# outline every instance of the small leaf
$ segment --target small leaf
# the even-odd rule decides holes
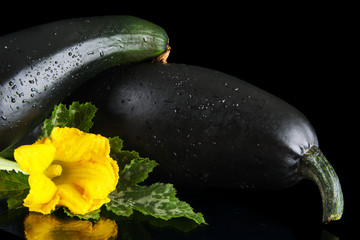
[[[49,137],[53,128],[56,127],[73,127],[78,129],[84,132],[88,132],[93,125],[92,119],[93,119],[97,110],[95,106],[90,103],[81,104],[78,102],[73,102],[69,107],[69,109],[66,108],[66,105],[62,104],[55,106],[50,119],[46,119],[42,127],[43,134],[39,137]]]
[[[28,194],[30,189],[26,189],[22,191],[18,191],[10,195],[9,199],[7,200],[8,208],[11,209],[15,209],[23,207],[24,200]]]
[[[26,175],[20,172],[12,171],[1,170],[0,173],[0,192],[9,191],[22,191],[26,189],[30,188],[28,182],[28,175]]]
[[[50,137],[51,132],[53,128],[57,126],[60,127],[65,127],[67,123],[69,115],[65,105],[61,104],[60,104],[56,106],[55,106],[50,119],[46,119],[42,127],[42,136],[41,134],[40,138],[46,137]]]
[[[144,158],[140,157],[138,152],[134,151],[122,150],[123,146],[123,140],[122,140],[118,137],[112,137],[114,138],[109,138],[109,141],[111,149],[110,155],[113,159],[117,161],[120,169],[124,169],[126,165],[130,164],[132,160],[136,159],[139,160],[145,160],[140,164],[146,164],[150,162],[152,167],[147,173],[151,172],[153,168],[157,166],[158,165],[155,161],[151,161],[147,158]],[[139,182],[143,181],[149,176],[146,174],[144,179],[143,180],[139,180]],[[138,165],[139,167],[139,163],[137,163]]]
[[[93,119],[97,110],[95,106],[88,102],[84,104],[80,104],[79,102],[73,102],[69,107],[69,111],[72,121],[72,127],[78,128],[80,130],[84,132],[89,132],[89,131],[93,125],[92,119]]]
[[[130,186],[133,186],[144,181],[147,177],[148,179],[148,174],[153,171],[154,167],[158,165],[155,161],[152,161],[147,158],[136,158],[131,161],[131,163],[126,165],[119,175],[119,180],[117,188],[120,189],[125,189]]]
[[[8,207],[9,209],[13,209],[18,208],[23,206],[23,199],[27,196],[30,187],[28,183],[28,175],[26,175],[21,172],[1,170],[0,173],[0,199],[7,198]]]
[[[75,214],[71,213],[67,208],[63,207],[64,213],[68,216],[73,218],[76,217],[82,220],[91,220],[89,219],[95,220],[99,220],[100,218],[100,209],[84,214],[85,215]]]

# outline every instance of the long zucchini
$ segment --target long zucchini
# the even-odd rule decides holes
[[[14,144],[41,122],[58,103],[73,90],[82,84],[89,78],[102,71],[114,65],[131,62],[137,62],[156,57],[167,49],[168,38],[166,32],[160,27],[147,21],[131,16],[106,16],[97,17],[70,19],[59,21],[37,26],[10,34],[0,38],[0,151]]]
[[[200,67],[177,64],[132,64],[132,65],[113,68],[99,75],[66,99],[70,102],[75,100],[93,102],[99,109],[92,131],[108,136],[121,136],[127,149],[134,149],[143,155],[153,158],[160,164],[151,178],[155,181],[173,182],[176,186],[222,188],[249,188],[268,189],[289,187],[306,178],[315,182],[320,190],[323,202],[323,222],[340,219],[343,209],[343,197],[339,180],[333,168],[319,149],[316,133],[307,118],[293,107],[280,99],[244,81],[220,72]]]

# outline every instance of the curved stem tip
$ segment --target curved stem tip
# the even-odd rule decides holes
[[[299,169],[300,174],[306,178],[316,183],[320,191],[322,199],[323,211],[323,222],[327,223],[328,222],[340,219],[342,215],[344,206],[344,202],[343,195],[339,179],[334,169],[320,150],[320,149],[315,146],[312,146],[309,151],[305,153],[301,160],[300,164]]]

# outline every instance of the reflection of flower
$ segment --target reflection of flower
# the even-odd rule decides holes
[[[117,224],[112,220],[102,218],[98,221],[94,223],[87,221],[71,219],[58,219],[53,215],[45,215],[34,213],[30,213],[25,220],[24,224],[25,228],[25,233],[26,239],[31,240],[51,240],[60,239],[69,240],[73,239],[86,240],[86,239],[99,240],[115,239],[117,234]]]
[[[108,139],[99,135],[85,133],[75,128],[61,128],[55,127],[52,132],[50,138],[45,138],[36,142],[31,145],[25,145],[20,147],[15,150],[14,155],[15,159],[18,163],[21,170],[30,174],[29,179],[30,191],[24,202],[24,206],[29,207],[29,210],[48,214],[58,206],[66,206],[73,214],[84,214],[98,209],[105,203],[110,201],[107,195],[115,189],[119,177],[118,173],[119,169],[117,163],[109,155],[110,151],[110,147]]]

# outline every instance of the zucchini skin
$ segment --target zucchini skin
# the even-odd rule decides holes
[[[91,101],[99,108],[92,131],[109,137],[118,136],[124,140],[124,148],[137,150],[142,155],[156,160],[159,164],[151,180],[170,182],[177,186],[192,187],[231,188],[250,188],[269,189],[289,187],[303,178],[298,172],[300,160],[311,147],[318,145],[317,135],[306,117],[293,107],[280,99],[254,86],[239,79],[220,72],[200,67],[178,64],[133,64],[113,68],[97,76],[69,97],[67,101]]]
[[[0,151],[13,145],[47,117],[53,108],[57,104],[72,91],[94,75],[106,69],[115,65],[132,62],[137,62],[156,57],[166,50],[168,39],[166,32],[160,27],[145,20],[130,16],[105,16],[97,17],[70,19],[45,24],[26,29],[4,36],[0,38]]]

